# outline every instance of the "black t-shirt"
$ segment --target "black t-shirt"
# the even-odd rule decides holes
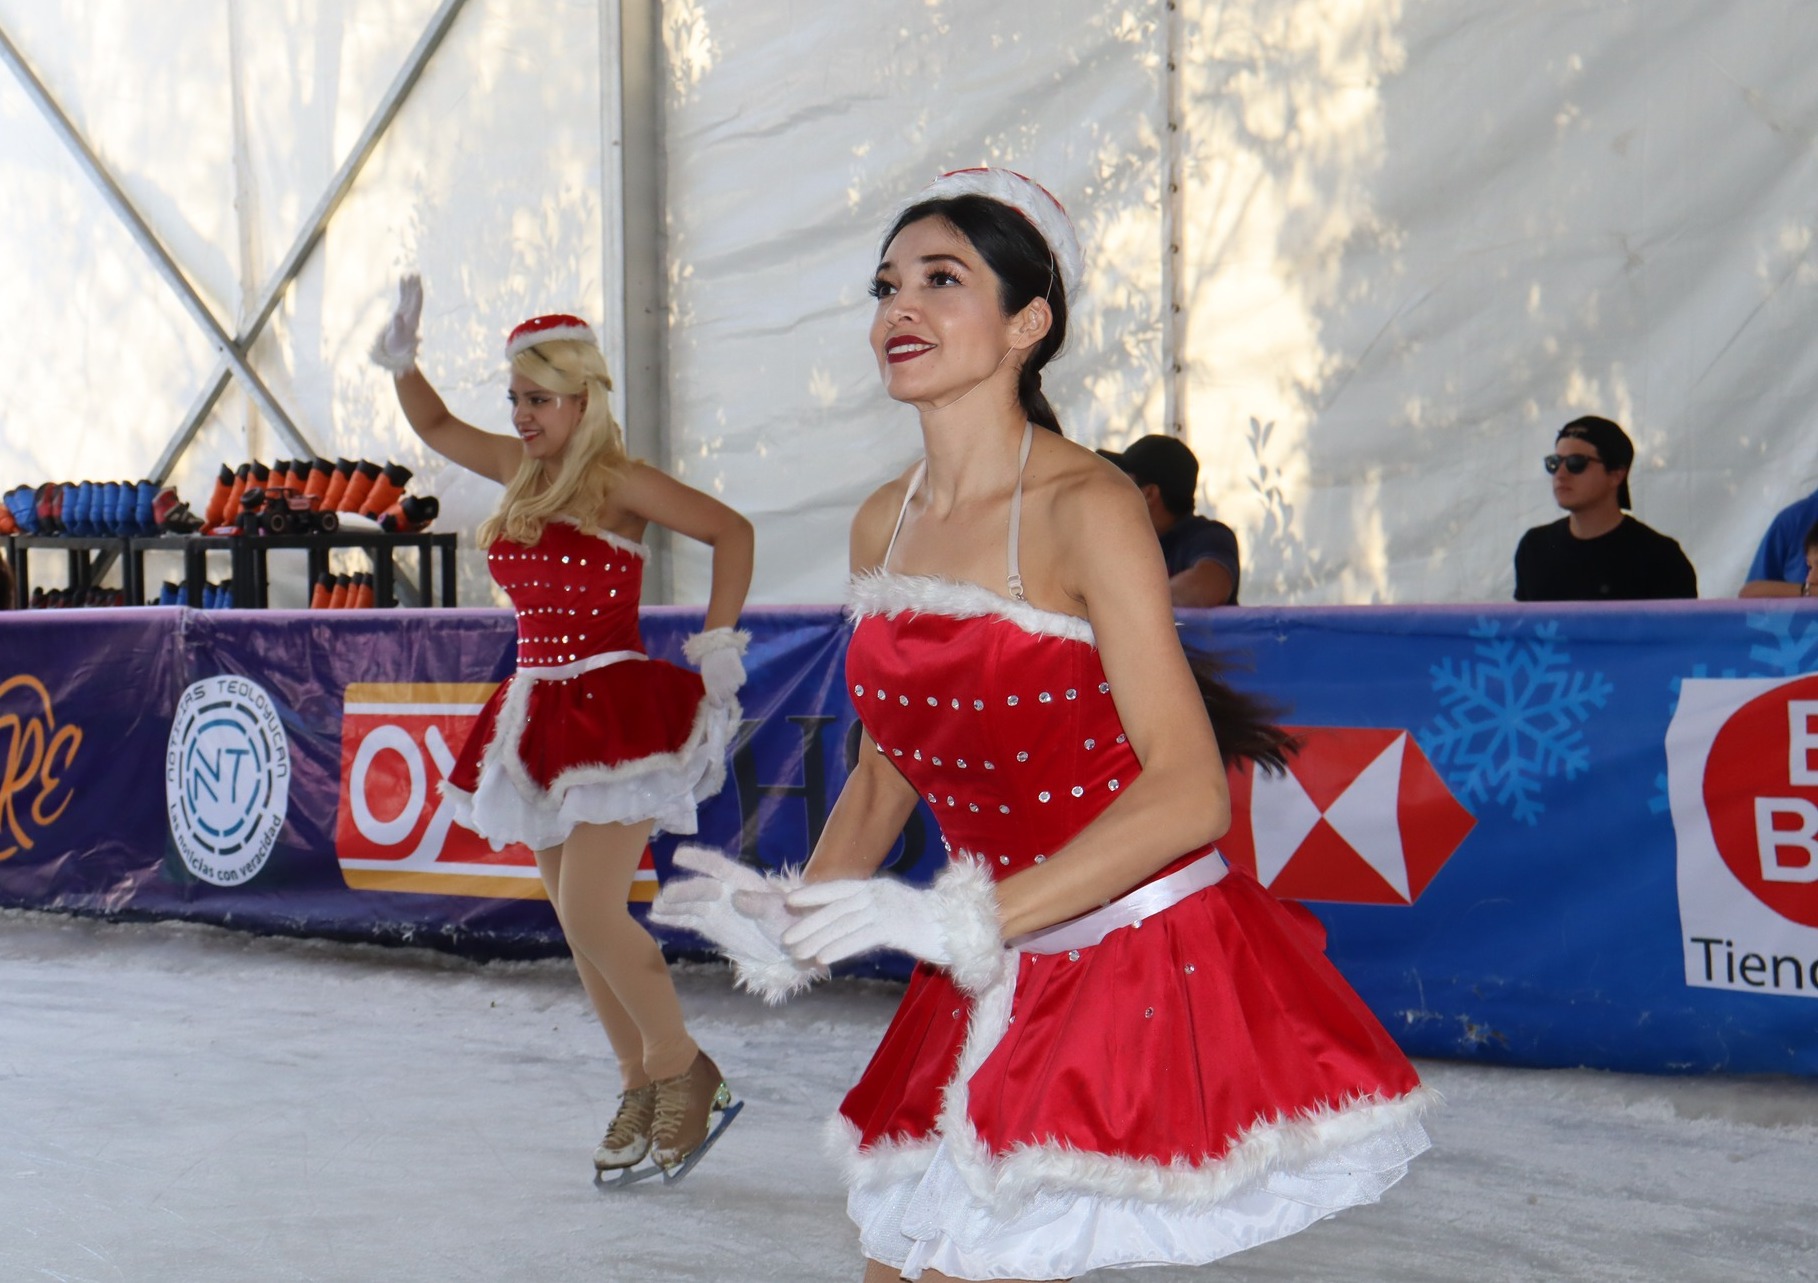
[[[1593,539],[1578,539],[1569,532],[1569,518],[1527,530],[1515,552],[1516,601],[1587,601],[1692,598],[1697,597],[1696,572],[1676,541],[1626,514],[1618,527]]]
[[[1234,531],[1223,523],[1193,513],[1177,519],[1171,528],[1159,537],[1169,577],[1174,576],[1203,561],[1210,560],[1224,568],[1232,579],[1232,592],[1227,604],[1237,605],[1240,574],[1238,541]]]

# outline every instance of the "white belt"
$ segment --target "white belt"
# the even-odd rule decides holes
[[[572,678],[584,673],[625,661],[648,659],[645,653],[633,650],[619,650],[594,655],[560,665],[521,665],[515,671],[515,676],[529,680],[559,680]]]
[[[1049,954],[1091,947],[1101,942],[1110,932],[1156,915],[1193,894],[1220,882],[1228,871],[1228,864],[1214,851],[1178,871],[1137,888],[1106,905],[1075,918],[1027,934],[1006,943],[1013,949],[1026,953]]]

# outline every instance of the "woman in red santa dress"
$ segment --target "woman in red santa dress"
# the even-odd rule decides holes
[[[729,742],[738,724],[746,634],[735,629],[752,571],[753,533],[748,521],[725,505],[630,457],[609,407],[610,375],[590,326],[572,315],[539,316],[513,329],[506,345],[513,435],[490,433],[455,418],[416,365],[422,296],[418,278],[401,282],[399,307],[371,353],[390,372],[405,417],[429,448],[506,487],[499,510],[479,528],[491,571],[517,612],[516,668],[488,701],[444,788],[470,826],[497,845],[519,841],[531,847],[589,997],[618,1060],[623,1087],[617,1114],[594,1156],[599,1172],[634,1167],[648,1155],[666,1171],[675,1171],[708,1138],[712,1113],[730,1101],[719,1070],[690,1037],[659,947],[626,910],[634,873],[653,830],[694,833],[697,803],[721,788]],[[636,617],[651,522],[700,540],[713,548],[711,589],[703,629],[683,645],[699,673],[646,656]]]
[[[1242,697],[1193,672],[1176,635],[1164,565],[1139,493],[1111,463],[1064,439],[1040,385],[1041,370],[1061,345],[1082,272],[1077,240],[1062,208],[1038,185],[1004,170],[947,174],[897,215],[884,238],[870,339],[888,395],[919,410],[925,458],[866,502],[853,524],[849,693],[865,726],[864,750],[802,875],[764,879],[693,850],[685,864],[708,876],[665,888],[662,918],[716,938],[747,985],[778,1001],[833,963],[876,948],[901,949],[920,959],[896,1017],[835,1122],[870,1283],[897,1278],[1056,1280],[1107,1267],[1207,1263],[1378,1197],[1428,1144],[1420,1120],[1430,1098],[1407,1059],[1323,956],[1317,936],[1212,846],[1230,822],[1222,753],[1280,765],[1283,740]],[[928,889],[874,876],[919,798],[937,817],[952,861]]]

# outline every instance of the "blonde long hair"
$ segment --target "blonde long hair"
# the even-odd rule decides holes
[[[594,532],[608,495],[634,462],[626,451],[623,433],[611,412],[608,395],[613,385],[602,353],[590,342],[568,339],[539,343],[521,350],[511,361],[513,370],[559,396],[586,396],[586,407],[564,450],[553,478],[546,473],[543,463],[527,456],[507,487],[499,509],[480,526],[477,540],[482,548],[501,538],[526,546],[537,543],[549,521],[565,517],[577,520],[584,531]]]

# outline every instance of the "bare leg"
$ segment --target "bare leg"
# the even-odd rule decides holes
[[[629,914],[627,900],[635,871],[650,832],[650,821],[635,825],[577,825],[561,849],[552,898],[585,986],[618,1057],[627,1087],[684,1073],[700,1050],[686,1031],[678,999],[658,944]]]
[[[635,1022],[614,994],[608,981],[578,948],[571,945],[571,953],[585,991],[608,1038],[618,1064],[623,1088],[628,1091],[646,1085],[651,1077],[643,1068],[643,1042]],[[535,852],[538,868],[550,901],[561,918],[562,847],[552,847]]]

